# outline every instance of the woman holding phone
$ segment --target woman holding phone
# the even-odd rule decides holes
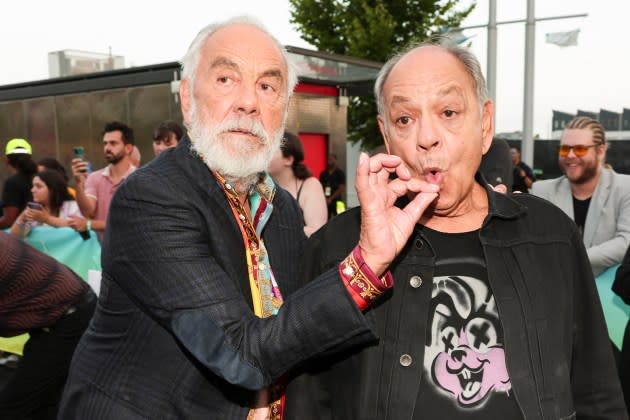
[[[16,221],[11,228],[11,233],[17,236],[22,237],[26,236],[34,226],[45,225],[56,227],[65,227],[69,225],[69,219],[76,217],[82,217],[76,201],[68,194],[67,185],[61,174],[56,171],[50,170],[44,170],[33,177],[31,192],[33,197],[33,201],[28,203],[26,209],[21,213]]]

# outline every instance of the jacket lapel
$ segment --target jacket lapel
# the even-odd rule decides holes
[[[586,247],[587,248],[591,247],[594,235],[596,231],[599,221],[603,219],[606,203],[610,195],[612,176],[610,170],[602,169],[600,177],[590,202],[585,222],[583,239]]]
[[[248,304],[252,308],[250,285],[242,236],[226,198],[220,186],[206,165],[196,153],[191,150],[190,140],[186,134],[177,146],[176,155],[177,162],[185,174],[190,185],[194,185],[196,191],[200,191],[206,196],[201,199],[203,213],[207,222],[207,228],[210,233],[208,240],[208,247],[221,248],[225,251],[214,255],[221,267],[228,273],[235,273],[235,285],[240,290]],[[227,256],[222,260],[220,256]]]
[[[573,199],[570,184],[567,178],[563,176],[560,180],[555,191],[557,198],[557,206],[561,209],[573,220],[575,219],[574,215],[573,204]]]

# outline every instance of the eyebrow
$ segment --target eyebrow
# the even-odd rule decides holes
[[[219,67],[227,67],[236,70],[240,69],[237,63],[225,57],[217,57],[211,64],[210,68],[213,69]],[[274,77],[278,78],[283,79],[283,75],[281,69],[270,69],[263,72],[260,77]]]
[[[283,79],[283,75],[281,70],[277,69],[271,69],[264,71],[261,75],[261,77],[275,77],[281,79]]]
[[[223,57],[217,57],[211,64],[210,68],[213,69],[217,67],[227,67],[235,69],[238,69],[238,65],[233,61],[227,58]]]
[[[392,98],[391,105],[394,105],[400,103],[406,103],[410,101],[410,98],[400,95],[394,95]]]
[[[449,86],[445,88],[439,91],[438,90],[437,96],[440,97],[446,96],[453,93],[458,94],[456,95],[464,97],[462,89],[457,86]]]

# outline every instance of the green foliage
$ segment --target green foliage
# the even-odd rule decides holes
[[[458,27],[460,23],[475,7],[474,3],[462,10],[456,10],[457,0],[289,0],[291,11],[291,22],[301,34],[303,39],[321,51],[363,58],[384,63],[391,55],[413,43],[420,42],[440,32],[441,27]],[[351,97],[348,113],[348,139],[352,142],[361,142],[363,149],[371,149],[383,144],[376,120],[377,113],[374,97]]]

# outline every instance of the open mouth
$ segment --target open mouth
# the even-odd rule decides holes
[[[469,400],[475,397],[481,388],[481,384],[483,377],[483,364],[480,368],[475,371],[470,370],[467,368],[462,369],[462,371],[458,374],[458,378],[463,391],[462,392],[461,396],[463,400]]]
[[[462,390],[461,399],[464,401],[469,401],[475,397],[481,389],[485,362],[476,369],[471,369],[464,365],[462,367],[459,371],[451,369],[447,367],[449,373],[457,375]]]

